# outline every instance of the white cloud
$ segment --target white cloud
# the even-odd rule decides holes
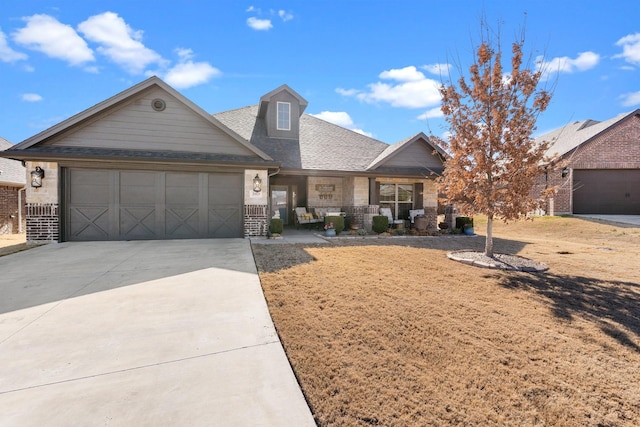
[[[548,61],[544,61],[543,57],[540,56],[536,58],[536,64],[539,70],[542,70],[544,74],[543,78],[548,78],[550,73],[571,73],[588,70],[593,68],[600,62],[600,55],[596,53],[588,51],[577,54],[579,55],[574,59],[566,56],[554,58]]]
[[[632,107],[638,105],[640,105],[640,91],[637,92],[622,94],[620,97],[622,100],[622,105],[628,107]]]
[[[92,16],[78,25],[78,29],[87,39],[100,45],[97,50],[130,73],[135,74],[140,74],[151,64],[158,64],[162,65],[167,62],[159,54],[143,45],[142,41],[143,31],[132,29],[123,19],[113,12],[106,12],[101,14]]]
[[[368,85],[368,91],[363,91],[352,89],[345,89],[339,88],[335,91],[345,96],[354,96],[358,99],[368,103],[385,102],[394,107],[415,108],[419,108],[432,107],[439,104],[441,99],[439,91],[440,84],[434,80],[425,77],[423,73],[419,71],[413,66],[403,68],[384,71],[378,76],[382,79],[393,80],[399,83],[376,82]]]
[[[283,20],[281,21],[286,22],[293,19],[294,18],[293,14],[290,13],[285,11],[286,10],[280,10],[278,12],[278,16]]]
[[[615,55],[614,58],[624,58],[628,62],[634,64],[640,64],[640,33],[634,33],[626,36],[617,41],[616,44],[618,46],[622,46],[623,50],[622,54]]]
[[[196,62],[189,61],[177,64],[168,71],[165,76],[165,81],[172,86],[178,89],[184,89],[205,83],[214,77],[221,75],[221,71],[206,62]]]
[[[39,102],[43,100],[43,98],[41,95],[33,93],[26,93],[21,95],[21,99],[26,102]]]
[[[310,114],[310,115],[334,124],[345,128],[368,137],[373,137],[373,134],[365,131],[359,128],[354,127],[354,123],[352,119],[348,113],[344,112],[338,112],[324,111],[317,114]]]
[[[431,74],[437,75],[440,76],[448,76],[450,72],[451,64],[443,63],[439,64],[428,64],[421,67],[423,69]]]
[[[353,126],[353,121],[348,113],[344,112],[338,112],[324,111],[317,114],[310,114],[313,116],[329,122],[343,127],[347,127]]]
[[[386,71],[379,74],[379,78],[384,79],[396,80],[403,82],[417,81],[424,80],[425,78],[424,74],[417,70],[415,66],[409,66],[404,68],[398,69],[393,69]]]
[[[273,26],[270,19],[261,19],[254,17],[249,17],[246,22],[249,27],[255,30],[260,31],[265,31],[271,29]]]
[[[4,62],[10,63],[21,60],[25,60],[29,57],[26,54],[13,50],[8,44],[6,36],[0,29],[0,60]]]
[[[337,88],[335,89],[336,93],[337,93],[344,96],[354,96],[361,92],[360,91],[356,89],[351,89]]]
[[[164,80],[172,86],[178,89],[184,89],[208,82],[212,78],[222,75],[220,70],[214,67],[207,62],[197,62],[191,61],[194,55],[192,49],[178,48],[175,51],[179,58],[179,63],[170,69],[164,76]]]
[[[258,9],[253,6],[250,6],[244,11],[249,12],[256,12],[260,13],[260,9]]]
[[[61,23],[54,18],[50,16],[42,14],[38,14],[22,19],[28,24],[23,28],[18,30],[12,34],[14,41],[30,49],[41,52],[50,57],[63,60],[74,66],[81,65],[95,60],[93,52],[88,46],[84,39],[81,38],[72,27]]]
[[[436,107],[431,109],[430,109],[425,112],[417,117],[418,120],[426,120],[432,118],[440,118],[445,116],[442,112],[440,107]]]

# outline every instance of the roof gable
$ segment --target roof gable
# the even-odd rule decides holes
[[[15,150],[28,150],[32,147],[73,147],[168,151],[255,157],[265,160],[272,160],[269,156],[200,108],[158,78],[154,76],[30,138],[15,146]],[[154,105],[159,99],[163,102]]]
[[[301,116],[308,105],[308,101],[306,100],[295,91],[285,84],[284,84],[279,87],[262,96],[259,103],[258,116],[261,117],[265,117],[269,104],[273,98],[281,96],[284,91],[290,96],[296,100],[300,107],[299,110],[299,116]]]
[[[390,168],[399,169],[403,168],[416,169],[424,169],[436,173],[442,173],[444,163],[443,160],[446,156],[443,150],[438,145],[434,145],[424,133],[420,132],[419,134],[388,146],[383,152],[378,155],[368,167],[369,170],[377,170]]]
[[[608,131],[619,124],[623,121],[635,116],[640,116],[640,109],[630,112],[621,114],[611,119],[600,122],[593,120],[577,121],[557,129],[535,138],[535,141],[539,143],[546,141],[552,143],[545,154],[550,157],[556,155],[561,157],[581,146],[589,142],[603,133]]]

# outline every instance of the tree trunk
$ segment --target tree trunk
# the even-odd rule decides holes
[[[493,216],[488,216],[487,219],[486,240],[485,245],[485,256],[493,258],[493,239],[492,232],[493,220]]]

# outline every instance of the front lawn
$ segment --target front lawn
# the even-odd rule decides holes
[[[446,259],[446,251],[464,248],[483,249],[484,238],[466,236],[337,241],[325,246],[257,245],[253,248],[267,302],[283,344],[319,426],[499,425],[632,426],[640,423],[640,229],[576,219],[546,218],[495,227],[495,251],[514,253],[549,264],[550,270],[544,274],[509,273],[468,266]],[[477,234],[484,231],[480,220],[475,227]]]

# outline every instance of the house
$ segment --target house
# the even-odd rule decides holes
[[[23,232],[24,204],[24,190],[26,182],[26,170],[21,162],[4,158],[0,158],[0,234],[13,234]],[[0,152],[14,146],[5,139],[0,138]]]
[[[26,187],[27,240],[33,242],[266,236],[270,219],[277,213],[287,223],[293,223],[292,212],[295,207],[340,209],[348,221],[366,224],[381,206],[391,208],[396,219],[407,219],[409,209],[424,208],[432,228],[436,227],[437,192],[434,177],[443,171],[442,152],[422,133],[391,145],[332,124],[304,113],[308,102],[285,84],[261,97],[256,105],[211,115],[156,77],[152,77],[14,146],[1,156],[25,161],[29,172],[36,180]]]
[[[545,182],[549,187],[556,186],[558,190],[554,197],[547,202],[547,213],[552,215],[569,214],[611,214],[640,215],[640,134],[640,110],[636,110],[602,122],[593,120],[578,121],[538,137],[536,141],[551,141],[551,146],[546,154],[559,156],[556,162],[559,168],[549,168],[544,177]]]

